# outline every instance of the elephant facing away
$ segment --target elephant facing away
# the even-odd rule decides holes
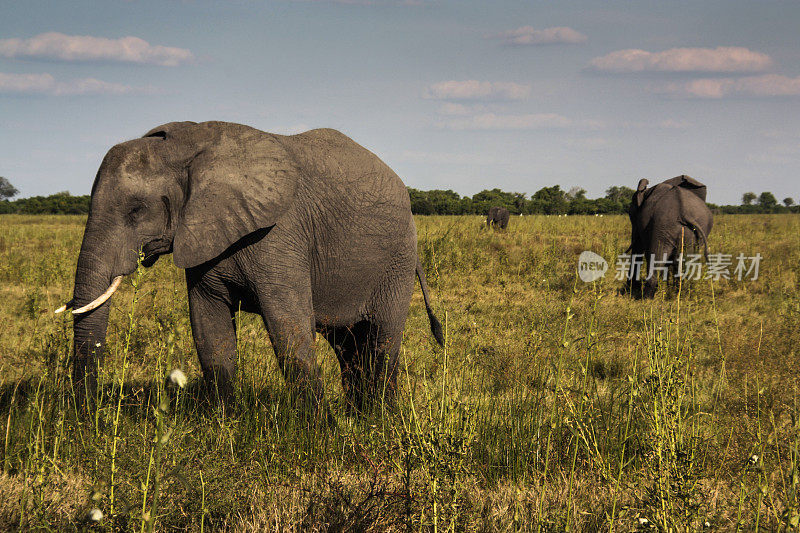
[[[140,138],[113,146],[102,162],[92,188],[91,207],[76,268],[74,296],[68,306],[74,307],[74,354],[73,381],[78,391],[91,392],[96,384],[96,361],[104,351],[109,308],[104,304],[124,276],[135,271],[140,250],[143,266],[151,266],[161,254],[173,253],[174,264],[185,269],[192,331],[205,381],[225,396],[230,392],[235,371],[236,337],[234,315],[238,309],[261,314],[287,384],[312,395],[316,406],[322,398],[322,387],[314,350],[315,332],[319,332],[332,345],[339,361],[349,409],[358,411],[385,390],[390,400],[396,388],[397,358],[416,275],[419,279],[432,331],[438,343],[443,344],[442,329],[430,306],[426,280],[417,255],[416,232],[406,188],[398,176],[375,155],[336,130],[318,129],[291,136],[274,135],[244,125],[222,122],[175,122],[158,126]]]
[[[496,226],[506,230],[508,223],[510,214],[506,208],[498,206],[493,206],[488,211],[486,223],[488,227]]]
[[[629,213],[632,229],[630,251],[632,257],[645,257],[649,263],[654,260],[675,272],[678,266],[678,260],[683,251],[698,248],[701,244],[707,256],[707,239],[713,225],[713,215],[705,202],[707,189],[705,185],[686,175],[681,175],[648,188],[648,179],[640,180],[631,202]],[[632,260],[629,278],[633,294],[641,293],[644,298],[653,298],[657,290],[658,277],[650,265],[643,291],[636,275],[636,266]]]

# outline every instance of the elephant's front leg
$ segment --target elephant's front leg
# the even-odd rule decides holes
[[[233,393],[233,381],[236,370],[236,336],[232,310],[228,303],[207,292],[199,284],[189,289],[189,308],[193,336],[207,389],[223,400],[227,399]]]

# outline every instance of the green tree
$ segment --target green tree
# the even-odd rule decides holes
[[[553,214],[566,214],[568,205],[565,192],[557,185],[550,187],[544,187],[532,195],[531,202],[533,208],[532,212],[536,213]]]
[[[519,207],[521,199],[524,206],[524,194],[520,193],[511,193],[503,191],[497,187],[491,190],[484,190],[472,196],[472,201],[476,214],[486,214],[491,206],[502,206],[509,210],[511,213],[518,214],[520,211]]]
[[[430,215],[435,214],[433,205],[428,196],[427,191],[422,191],[409,187],[408,188],[412,212],[413,214]]]
[[[743,194],[742,199],[742,205],[751,205],[755,201],[757,197],[755,193],[751,192],[747,192]]]
[[[432,205],[435,214],[462,214],[460,211],[461,205],[460,201],[461,199],[460,195],[451,190],[431,190],[427,192],[427,196]]]
[[[795,204],[793,198],[789,197],[783,199],[783,202],[786,207],[790,207]]]
[[[9,199],[17,195],[20,192],[4,177],[0,176],[0,199],[5,200]]]
[[[605,198],[614,202],[627,206],[627,204],[631,199],[635,191],[632,188],[624,186],[612,186],[605,191]]]
[[[606,197],[592,200],[594,207],[594,212],[601,214],[626,214],[628,206],[627,202],[624,204],[614,201]]]
[[[771,209],[777,206],[778,202],[774,195],[770,192],[762,192],[758,198],[758,205],[765,209]]]
[[[514,205],[516,209],[515,213],[519,214],[524,212],[527,201],[525,193],[518,193],[514,192],[516,193],[512,193],[514,197]]]

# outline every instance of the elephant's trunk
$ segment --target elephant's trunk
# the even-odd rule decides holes
[[[74,314],[74,327],[73,370],[72,374],[76,395],[83,399],[84,395],[93,396],[96,386],[97,361],[101,358],[104,351],[109,313],[109,305],[101,305],[81,313]],[[112,255],[106,243],[101,242],[90,233],[91,224],[87,224],[87,229],[80,252],[75,278],[74,294],[72,302],[74,309],[79,310],[93,303],[108,290],[112,282],[112,261],[99,255],[100,249]]]

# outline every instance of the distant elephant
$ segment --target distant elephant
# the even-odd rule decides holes
[[[487,226],[497,226],[502,229],[506,229],[508,224],[510,213],[505,207],[494,206],[489,209],[486,222]]]
[[[430,306],[425,275],[417,255],[417,238],[407,190],[400,178],[375,155],[336,130],[318,129],[291,136],[274,135],[244,125],[221,122],[173,122],[154,128],[142,137],[113,146],[102,161],[91,191],[91,206],[76,269],[74,297],[67,306],[74,307],[74,385],[79,391],[94,390],[96,362],[104,350],[109,309],[105,304],[124,276],[135,271],[141,249],[143,266],[151,266],[160,255],[172,253],[176,266],[186,269],[190,322],[205,381],[227,397],[235,374],[236,336],[234,314],[239,309],[261,315],[287,383],[313,395],[314,406],[322,399],[322,386],[314,351],[315,331],[324,336],[337,354],[350,411],[363,409],[366,398],[374,398],[384,390],[391,399],[396,387],[397,359],[416,274],[419,279],[433,336],[442,345],[442,329]]]
[[[706,196],[706,186],[689,176],[681,175],[648,188],[648,179],[640,180],[631,202],[629,213],[632,229],[630,251],[632,257],[643,257],[650,261],[666,262],[661,264],[675,272],[683,243],[684,250],[690,250],[701,243],[707,256],[707,239],[713,225],[713,215],[705,202]],[[654,297],[658,284],[658,276],[654,273],[646,279],[642,296],[646,298]],[[635,278],[635,264],[632,260],[629,276],[634,294],[642,290],[639,280]]]

